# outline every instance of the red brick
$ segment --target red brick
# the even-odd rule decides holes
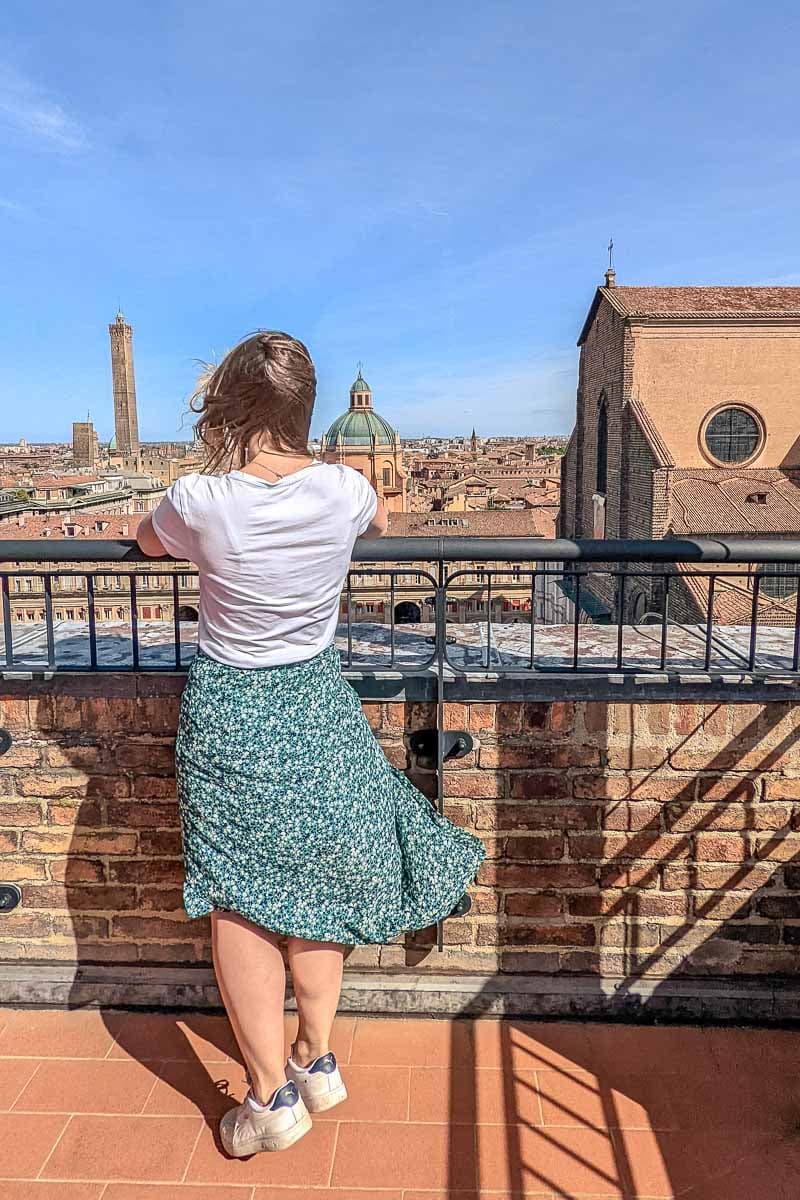
[[[2,698],[0,702],[0,726],[10,731],[19,730],[27,730],[29,726],[29,711],[27,699],[9,698]]]
[[[704,864],[684,864],[666,866],[662,869],[664,890],[669,891],[689,888],[710,889],[721,889],[750,891],[768,885],[773,877],[776,868],[769,864],[715,866]]]
[[[41,748],[37,746],[23,745],[13,741],[11,747],[2,756],[2,766],[4,770],[14,768],[28,768],[37,766],[41,763],[42,752]]]
[[[182,888],[174,888],[147,886],[139,889],[138,895],[139,899],[139,905],[143,911],[149,911],[172,912],[183,908]]]
[[[671,860],[689,857],[691,847],[688,839],[677,835],[661,835],[657,833],[641,832],[627,837],[621,834],[609,833],[604,835],[584,834],[569,834],[570,856],[576,859],[660,859]]]
[[[507,925],[503,927],[480,925],[477,929],[477,945],[591,946],[596,943],[596,930],[592,924],[566,925],[562,924],[546,925]]]
[[[21,794],[28,796],[55,797],[81,797],[86,796],[94,798],[117,797],[127,796],[129,792],[129,782],[124,776],[88,775],[80,771],[74,770],[59,773],[31,772],[20,776],[19,787]]]
[[[95,859],[83,859],[73,856],[62,859],[50,859],[48,865],[51,878],[57,881],[69,881],[69,883],[100,883],[105,882],[106,870],[103,862]]]
[[[745,838],[732,834],[697,833],[695,837],[695,854],[698,862],[744,862],[750,855],[748,843]]]
[[[47,824],[56,825],[82,826],[97,827],[101,821],[101,813],[99,804],[95,801],[84,800],[71,803],[63,803],[59,801],[47,801],[45,807]]]
[[[800,802],[800,778],[791,778],[770,776],[764,780],[765,796],[766,801],[778,801],[783,800],[787,801]]]
[[[136,799],[152,799],[156,800],[165,799],[176,800],[176,783],[173,776],[146,776],[136,774],[132,780],[131,794]]]
[[[180,830],[157,830],[153,831],[144,829],[139,833],[139,851],[143,857],[158,856],[174,858],[182,853],[182,843]]]
[[[510,776],[510,794],[512,798],[529,799],[568,799],[570,795],[570,782],[566,774],[550,774],[534,772],[512,772]]]
[[[25,907],[31,908],[99,911],[118,909],[130,909],[136,907],[136,896],[134,887],[125,887],[111,888],[104,884],[93,886],[78,886],[71,880],[66,885],[32,886],[26,889],[23,898]]]
[[[660,827],[661,821],[662,806],[654,802],[646,802],[642,801],[631,803],[616,803],[608,805],[602,812],[602,827],[609,830],[632,831],[638,831],[650,828],[657,831]]]
[[[176,884],[181,882],[183,877],[183,864],[181,859],[156,859],[139,858],[135,859],[117,859],[109,863],[109,877],[112,882],[147,884]]]
[[[501,829],[505,830],[532,829],[546,830],[587,829],[596,828],[598,823],[598,809],[594,806],[570,806],[518,803],[504,803],[492,804],[478,803],[475,807],[475,824],[477,829]]]
[[[715,777],[711,776],[699,776],[697,783],[697,797],[699,801],[709,803],[723,802],[728,803],[752,803],[756,797],[756,783],[753,779],[734,776]]]
[[[667,751],[665,745],[653,746],[642,745],[638,744],[619,747],[609,746],[607,750],[607,762],[609,767],[613,769],[633,770],[640,769],[657,769],[666,765],[667,761]]]
[[[556,895],[521,892],[510,892],[505,895],[504,907],[506,914],[518,916],[554,917],[562,914],[564,903],[563,899]]]
[[[41,824],[42,814],[40,805],[27,802],[6,801],[8,802],[0,802],[0,826],[35,826]]]
[[[49,915],[25,911],[19,908],[3,915],[0,937],[12,939],[43,938],[50,936],[53,930],[53,921]],[[2,954],[5,955],[4,943],[0,943],[3,948]]]
[[[522,725],[522,705],[518,702],[498,702],[496,706],[495,725],[498,734],[518,733]]]
[[[86,730],[124,733],[139,728],[137,701],[131,698],[113,698],[103,697],[82,699],[80,703],[80,712],[81,728]]]
[[[185,939],[193,934],[199,937],[201,933],[201,922],[192,922],[191,931],[186,921],[179,921],[172,918],[127,916],[114,916],[112,920],[112,936],[116,937],[143,938],[161,940]]]
[[[555,701],[550,706],[548,724],[550,730],[555,733],[570,733],[574,730],[576,705],[573,701]]]
[[[162,944],[154,943],[139,943],[136,948],[138,961],[142,963],[194,963],[198,961],[198,957],[194,943],[166,943]]]
[[[93,744],[66,744],[51,743],[46,747],[45,754],[48,767],[53,768],[73,768],[83,771],[98,767],[104,761],[103,748]],[[119,748],[119,752],[124,750],[125,742]]]
[[[19,845],[19,833],[6,830],[0,830],[0,854],[12,853],[16,851]]]
[[[551,833],[539,836],[518,836],[510,837],[506,840],[504,857],[508,860],[521,860],[531,862],[545,861],[562,858],[564,851],[564,837],[560,834]]]
[[[446,730],[466,730],[468,722],[468,712],[466,704],[449,702],[443,705],[443,728]]]
[[[640,892],[606,891],[601,894],[593,896],[574,896],[569,899],[569,910],[572,915],[590,917],[605,915],[623,915],[634,918],[678,916],[685,917],[690,909],[690,900],[685,894],[666,894],[654,892]]]
[[[144,769],[149,772],[158,771],[169,773],[174,772],[174,743],[172,739],[166,742],[149,741],[145,742],[123,741],[115,750],[116,761],[120,767],[135,770]]]
[[[36,858],[15,858],[4,860],[0,869],[0,876],[3,882],[21,882],[41,880],[46,879],[45,860]]]
[[[380,731],[383,721],[383,706],[380,704],[374,704],[362,703],[362,710],[369,726],[375,732]]]
[[[175,801],[161,803],[134,800],[127,802],[112,802],[107,805],[107,822],[110,827],[152,829],[175,829],[179,827],[178,807]]]
[[[749,914],[751,907],[752,899],[750,894],[732,892],[730,893],[695,893],[692,897],[694,915],[698,918],[718,920],[725,920],[736,917],[742,917]]]
[[[657,864],[651,864],[644,867],[632,867],[628,865],[618,865],[614,864],[606,871],[601,873],[599,882],[602,888],[656,888],[660,883]]]
[[[505,779],[502,773],[485,771],[449,771],[445,768],[444,779],[444,796],[473,797],[499,797],[505,795]]]
[[[474,732],[488,731],[495,728],[496,704],[475,702],[469,704],[468,709],[469,729]]]
[[[531,770],[540,769],[561,769],[599,765],[600,761],[599,748],[575,743],[561,744],[533,743],[526,746],[511,746],[504,744],[497,746],[480,746],[480,767],[498,767],[523,768]]]

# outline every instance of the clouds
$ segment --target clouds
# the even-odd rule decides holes
[[[88,149],[88,137],[81,125],[54,99],[41,88],[7,65],[0,64],[0,134],[17,142],[21,141],[31,148],[63,154],[74,154]]]

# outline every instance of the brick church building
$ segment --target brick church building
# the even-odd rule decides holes
[[[617,287],[613,269],[595,295],[579,338],[580,355],[576,424],[562,463],[562,502],[558,533],[567,538],[635,538],[796,535],[800,532],[800,287]],[[797,581],[789,576],[760,580],[760,618],[780,624],[793,622]],[[752,599],[752,580],[740,576],[715,599],[715,619],[731,623],[748,623]],[[670,587],[670,614],[676,619],[696,620],[705,610],[706,587],[701,579]],[[649,611],[661,611],[663,585],[637,578],[626,591],[626,619],[637,620]],[[609,581],[593,575],[594,616],[614,616]]]

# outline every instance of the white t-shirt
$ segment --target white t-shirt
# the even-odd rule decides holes
[[[257,668],[308,660],[334,641],[342,591],[354,542],[368,527],[377,509],[377,495],[367,479],[349,465],[315,462],[273,483],[236,470],[224,475],[187,474],[173,483],[152,515],[153,528],[168,553],[198,565],[200,577],[199,649],[218,661],[239,667]]]

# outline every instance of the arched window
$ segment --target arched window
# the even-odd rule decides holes
[[[597,455],[596,492],[605,495],[607,488],[608,423],[607,418],[607,402],[604,392],[599,402],[597,425]]]

